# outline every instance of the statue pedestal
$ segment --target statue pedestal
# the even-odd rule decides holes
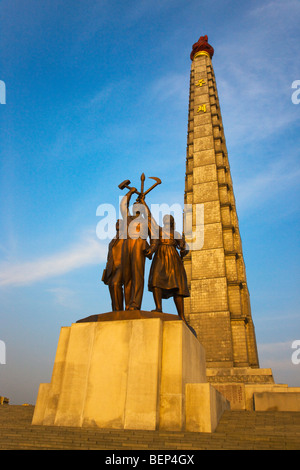
[[[139,312],[139,320],[133,312],[117,312],[119,320],[107,321],[109,315],[90,317],[61,330],[53,371],[51,383],[40,386],[32,424],[39,425],[74,426],[96,426],[102,428],[138,429],[149,430],[161,429],[170,430],[213,431],[217,423],[214,408],[218,409],[219,416],[228,406],[228,402],[206,380],[205,351],[190,329],[175,315],[163,314],[164,320],[157,313]],[[209,403],[203,399],[203,393],[209,396]],[[217,402],[214,406],[210,401],[212,395]],[[201,408],[206,403],[206,409],[201,412]],[[200,417],[195,424],[195,415]]]

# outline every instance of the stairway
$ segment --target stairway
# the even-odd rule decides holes
[[[185,450],[189,451],[200,450],[234,449],[238,450],[257,449],[273,450],[277,449],[290,450],[300,450],[300,412],[283,412],[225,411],[214,434],[201,433],[158,431],[124,430],[46,426],[32,426],[31,422],[34,410],[33,406],[2,405],[0,409],[0,450],[94,450],[147,450],[176,451]]]

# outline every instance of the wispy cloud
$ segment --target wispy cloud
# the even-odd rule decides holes
[[[291,24],[295,24],[298,26],[297,14],[300,14],[300,5],[299,0],[271,0],[253,9],[250,14],[256,18],[261,20],[265,18],[272,19],[274,23],[276,21],[277,31],[279,27],[285,35],[288,34],[286,27],[287,21]],[[267,24],[266,22],[265,26],[269,25],[271,29],[274,25]],[[291,11],[293,11],[294,15],[291,15]]]
[[[102,105],[108,101],[114,90],[114,88],[113,84],[110,84],[105,86],[94,95],[90,100],[87,105],[89,107],[97,107]]]
[[[295,351],[292,347],[293,342],[295,338],[289,341],[259,344],[258,345],[258,349],[260,362],[260,366],[264,368],[271,368],[272,370],[275,381],[277,384],[277,377],[280,377],[280,381],[289,385],[290,386],[299,386],[299,375],[300,365],[293,364],[292,360],[292,356]]]
[[[74,291],[71,289],[64,287],[54,287],[56,288],[47,289],[47,292],[52,293],[54,297],[54,301],[59,305],[63,306],[64,307],[70,307],[74,308],[74,307],[78,306],[78,300]]]
[[[268,2],[258,8],[250,9],[242,20],[247,28],[234,31],[229,41],[216,45],[217,54],[215,70],[223,113],[225,130],[233,145],[252,143],[262,141],[283,131],[299,122],[299,109],[291,104],[291,84],[298,76],[299,70],[296,58],[298,54],[298,44],[295,40],[300,19],[300,2],[292,0],[283,1],[279,0]],[[285,31],[289,23],[289,32]]]
[[[188,78],[186,73],[182,74],[176,73],[175,72],[163,76],[157,79],[153,82],[152,87],[150,91],[151,97],[163,101],[172,100],[176,99],[177,103],[179,99],[181,105],[186,102],[188,94]]]
[[[286,159],[271,164],[263,171],[251,177],[242,178],[235,186],[235,192],[238,197],[238,201],[239,209],[243,210],[256,207],[257,203],[261,205],[266,201],[271,199],[281,192],[285,192],[295,186],[299,185],[300,171],[299,164]]]
[[[154,18],[158,16],[160,17],[164,12],[171,8],[175,8],[176,1],[172,0],[162,0],[159,2],[149,2],[149,0],[140,0],[129,3],[128,2],[124,3],[125,8],[120,16],[121,20],[128,28],[133,26],[147,16],[148,19],[149,17]]]
[[[259,347],[260,353],[262,353],[266,358],[277,357],[291,356],[292,352],[292,344],[294,340],[290,340],[290,341],[267,343],[260,344]]]
[[[29,285],[44,280],[48,278],[57,277],[72,271],[89,265],[98,264],[106,260],[107,246],[101,243],[93,237],[87,237],[84,241],[64,251],[34,260],[26,262],[22,261],[12,264],[3,262],[0,266],[0,286],[6,286]],[[57,290],[56,294],[60,294]]]

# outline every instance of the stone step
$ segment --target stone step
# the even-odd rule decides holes
[[[18,406],[8,405],[0,407],[0,450],[14,449],[43,450],[82,450],[95,449],[108,451],[113,450],[163,450],[176,451],[180,450],[251,449],[290,449],[300,450],[300,412],[283,412],[225,411],[214,434],[201,433],[106,429],[92,428],[81,428],[46,426],[32,426],[31,422],[34,410],[34,406]]]

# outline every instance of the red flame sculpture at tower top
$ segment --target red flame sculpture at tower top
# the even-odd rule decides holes
[[[202,51],[203,51],[207,52],[210,56],[212,58],[214,51],[213,47],[208,43],[208,37],[206,34],[205,36],[201,36],[197,42],[193,45],[191,54],[190,55],[191,60],[193,60],[196,53]]]

